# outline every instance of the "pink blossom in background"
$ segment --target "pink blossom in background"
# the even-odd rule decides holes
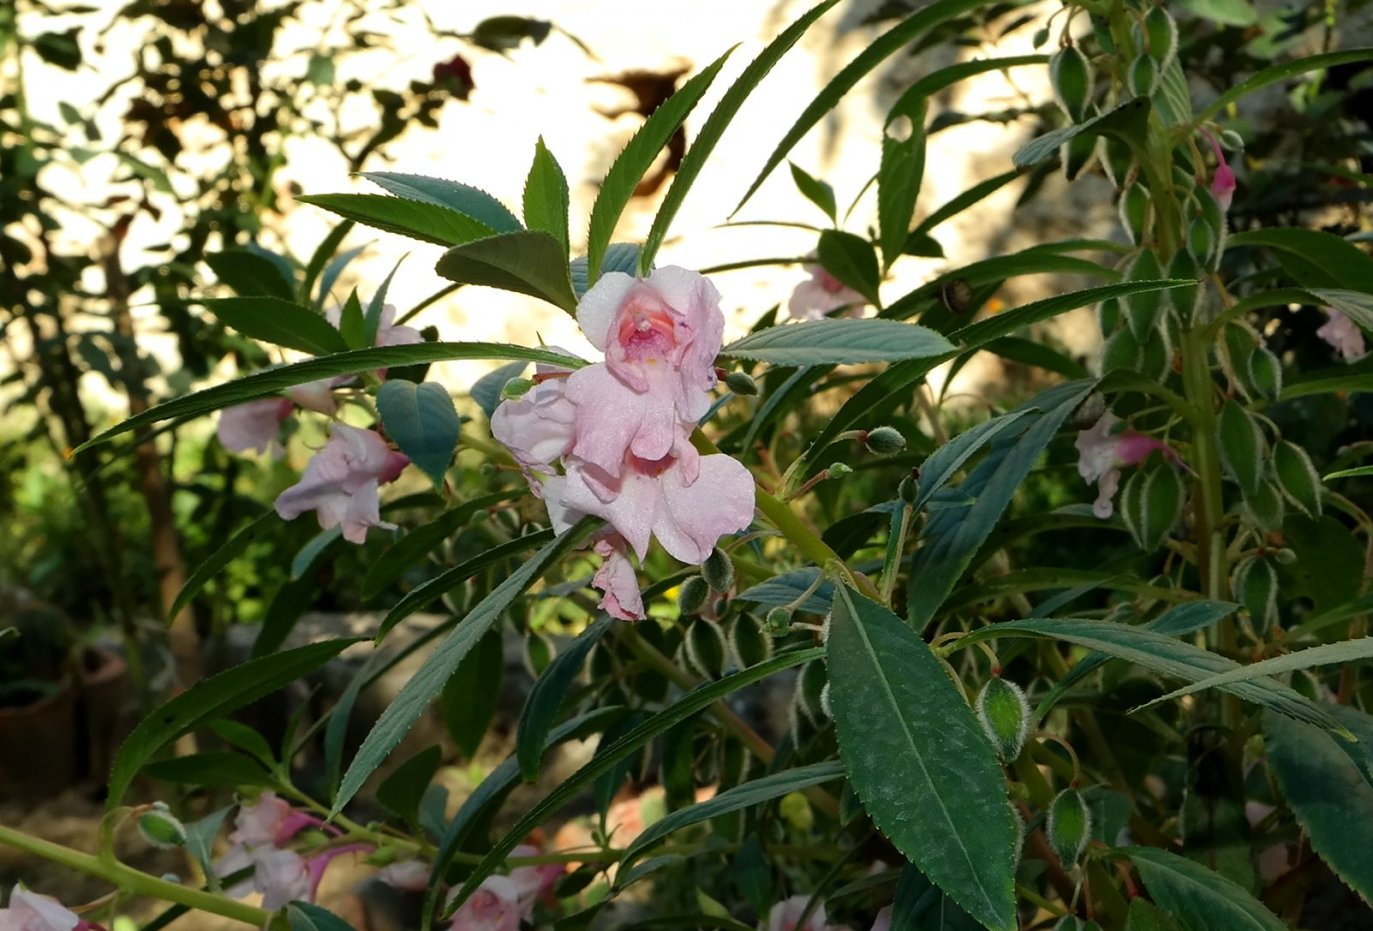
[[[1078,471],[1085,481],[1098,484],[1098,495],[1093,505],[1093,512],[1098,518],[1107,519],[1114,513],[1113,498],[1119,486],[1122,468],[1137,465],[1146,460],[1151,453],[1158,451],[1166,458],[1176,461],[1178,456],[1166,443],[1128,429],[1116,431],[1121,421],[1108,411],[1088,430],[1080,431],[1075,444],[1079,454]]]
[[[292,850],[265,848],[254,851],[251,856],[254,869],[253,888],[262,895],[262,906],[269,910],[276,910],[295,900],[305,900],[311,897],[311,877],[305,859]]]
[[[710,406],[709,390],[715,386],[714,360],[722,344],[723,324],[719,293],[703,275],[668,265],[655,271],[648,279],[636,279],[620,272],[607,273],[582,298],[577,311],[578,322],[590,342],[607,355],[605,363],[581,368],[568,378],[567,395],[577,409],[572,454],[617,475],[627,452],[646,459],[659,459],[671,453],[686,456],[685,437]]]
[[[624,620],[636,620],[644,618],[646,614],[634,567],[627,554],[625,540],[616,533],[610,537],[602,537],[595,542],[593,549],[604,560],[593,577],[592,585],[604,594],[598,607],[613,617]]]
[[[559,878],[564,875],[566,869],[563,865],[555,863],[516,867],[510,871],[509,878],[515,887],[523,918],[529,920],[532,916],[534,905],[548,895]],[[540,855],[541,851],[532,845],[519,845],[511,851],[510,857],[528,857]]]
[[[376,346],[396,346],[423,343],[423,336],[417,329],[407,326],[394,326],[397,309],[393,304],[383,304],[379,317],[375,343]],[[340,327],[343,309],[340,305],[326,309],[325,316],[336,329]]]
[[[1329,319],[1316,331],[1317,335],[1333,348],[1347,361],[1354,361],[1364,356],[1367,352],[1364,334],[1345,314],[1332,308],[1327,307],[1322,309]]]
[[[1206,132],[1206,137],[1210,144],[1216,159],[1217,164],[1210,187],[1210,192],[1217,202],[1222,212],[1227,213],[1231,205],[1236,184],[1236,178],[1228,163],[1225,153],[1215,138]]]
[[[796,895],[774,905],[769,914],[763,931],[849,931],[845,926],[832,926],[828,924],[824,903],[818,903],[803,925],[799,923],[806,906],[810,900],[810,896]]]
[[[332,378],[321,379],[284,389],[285,397],[298,406],[328,416],[335,415],[339,406],[333,389],[350,380],[352,376],[340,376]]]
[[[368,527],[394,529],[395,525],[380,521],[378,487],[395,479],[409,462],[405,456],[390,449],[378,433],[335,422],[329,442],[312,457],[299,482],[282,492],[275,502],[276,511],[283,519],[292,520],[306,511],[315,510],[322,529],[341,527],[343,538],[359,544],[364,543]]]
[[[863,308],[868,302],[859,292],[845,285],[816,262],[802,266],[810,277],[796,285],[788,301],[788,312],[794,319],[813,320],[825,318],[833,311],[848,306],[847,316],[861,316]]]
[[[450,931],[518,931],[522,917],[518,886],[508,876],[493,875],[487,877],[474,892],[453,915]]]
[[[872,931],[890,931],[894,906],[887,906],[879,911],[870,930]]]
[[[284,398],[264,398],[229,407],[220,412],[216,430],[219,441],[226,449],[236,453],[257,452],[265,453],[274,459],[285,452],[277,437],[282,423],[290,414],[292,409],[291,402]]]
[[[92,927],[52,897],[31,892],[20,885],[16,885],[11,893],[7,907],[0,909],[0,931],[75,931],[78,927]]]
[[[641,561],[645,557],[651,536],[656,538],[669,554],[683,563],[702,563],[722,535],[744,529],[753,519],[754,483],[746,468],[728,455],[701,456],[694,482],[680,460],[669,457],[650,462],[630,454],[618,479],[590,464],[570,463],[561,497],[562,504],[582,513],[602,517],[625,539]]]
[[[408,860],[389,864],[378,871],[376,878],[394,888],[410,892],[420,892],[426,889],[431,870],[430,865],[418,860]]]
[[[318,823],[317,819],[298,811],[271,792],[265,792],[250,804],[241,805],[235,819],[235,829],[228,837],[232,844],[248,847],[267,846],[282,846],[306,826]]]

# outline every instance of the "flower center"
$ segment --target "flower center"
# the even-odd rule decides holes
[[[617,332],[617,339],[627,361],[650,364],[666,359],[676,345],[675,325],[669,309],[662,302],[647,294],[633,294],[621,308]]]

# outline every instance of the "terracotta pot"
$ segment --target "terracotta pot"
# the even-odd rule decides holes
[[[0,707],[0,797],[26,799],[48,797],[73,784],[78,779],[77,692],[68,678],[63,680],[58,692],[25,706],[10,708]]]
[[[130,699],[130,686],[127,662],[122,655],[106,647],[96,646],[87,650],[83,656],[79,682],[78,721],[78,772],[80,777],[90,777],[101,783],[107,779],[116,750],[133,727],[133,710]]]

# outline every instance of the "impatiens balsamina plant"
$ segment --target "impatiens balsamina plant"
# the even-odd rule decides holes
[[[315,729],[294,723],[278,748],[233,713],[335,661],[354,641],[291,637],[315,591],[296,585],[261,629],[251,658],[190,686],[145,717],[112,765],[102,851],[72,851],[0,826],[0,842],[106,879],[121,891],[262,926],[339,929],[345,922],[314,901],[330,863],[351,854],[415,901],[423,928],[689,927],[787,929],[1263,929],[1336,927],[1329,901],[1373,921],[1373,719],[1364,671],[1373,523],[1368,513],[1365,331],[1373,326],[1367,166],[1328,132],[1356,117],[1341,89],[1367,80],[1370,48],[1298,56],[1248,5],[1079,0],[1052,12],[1031,54],[933,66],[895,100],[875,172],[876,226],[857,232],[827,184],[793,165],[798,192],[826,215],[795,292],[754,310],[748,334],[726,342],[730,276],[655,262],[676,212],[751,90],[837,0],[825,0],[767,44],[699,123],[643,243],[610,241],[638,182],[717,77],[724,58],[694,76],[650,116],[604,178],[580,256],[572,255],[567,180],[543,142],[536,147],[520,213],[467,183],[396,173],[367,174],[385,194],[310,194],[307,204],[445,249],[436,269],[455,283],[513,290],[573,314],[595,358],[549,346],[482,343],[415,327],[378,292],[331,304],[336,234],[281,287],[205,299],[208,310],[242,335],[310,356],[163,404],[106,431],[91,444],[218,411],[218,441],[232,451],[278,456],[296,431],[314,452],[302,474],[188,582],[184,603],[250,546],[319,523],[292,570],[309,587],[330,559],[371,566],[338,591],[386,601],[372,648]],[[1023,177],[1027,201],[1064,175],[1115,192],[1119,235],[1046,242],[949,270],[901,294],[887,274],[907,256],[941,257],[941,224]],[[1022,7],[938,0],[894,21],[813,100],[766,160],[740,206],[850,90],[899,52],[959,35],[991,43]],[[408,731],[437,701],[459,751],[470,760],[492,723],[508,642],[520,642],[533,678],[506,760],[486,769],[463,800],[436,782],[442,747],[397,752]],[[929,135],[975,116],[1042,123],[999,175],[940,205],[922,187]],[[981,72],[1045,72],[1057,101],[994,114],[928,114],[940,92]],[[111,919],[120,899],[59,903],[18,887],[0,928],[69,929]],[[125,822],[200,862],[203,885],[155,877],[115,860],[111,839]],[[344,742],[360,690],[412,654],[419,663],[356,749]],[[973,405],[939,387],[971,361],[994,357],[1026,372],[1007,393]],[[1078,308],[1094,308],[1103,346],[1091,367],[1059,350],[1036,326]],[[1069,273],[1091,285],[997,312],[993,299],[1012,278]],[[1282,192],[1297,170],[1342,180],[1340,202],[1317,215]],[[443,360],[502,361],[458,403],[427,367]],[[567,742],[590,738],[596,750],[542,783],[519,810],[503,806],[513,788],[546,775]],[[1270,46],[1220,83],[1206,67],[1263,33]],[[1291,90],[1271,129],[1238,103],[1267,87]],[[139,775],[194,789],[163,804],[129,800]]]

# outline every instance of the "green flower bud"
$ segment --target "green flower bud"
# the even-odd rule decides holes
[[[1141,54],[1131,64],[1127,77],[1128,84],[1132,94],[1138,97],[1147,97],[1153,94],[1158,85],[1159,79],[1159,64],[1151,55]]]
[[[1121,493],[1119,510],[1123,521],[1141,549],[1151,552],[1157,549],[1175,526],[1181,515],[1187,492],[1179,471],[1168,462],[1131,475]]]
[[[868,451],[876,455],[886,456],[898,454],[906,448],[906,441],[904,436],[897,430],[889,426],[881,426],[867,432],[864,438],[865,445]]]
[[[1048,28],[1041,28],[1034,33],[1032,37],[1032,48],[1038,49],[1044,46],[1049,40],[1050,33]]]
[[[740,371],[732,371],[726,375],[724,381],[727,388],[734,394],[738,396],[757,396],[760,392],[757,381],[747,373]]]
[[[1067,867],[1077,863],[1086,848],[1091,835],[1091,812],[1078,790],[1070,788],[1060,793],[1051,805],[1047,821],[1047,833],[1051,846],[1063,864]]]
[[[729,556],[720,547],[715,547],[701,566],[702,575],[711,589],[716,592],[728,592],[733,586],[735,575],[734,568]]]
[[[901,501],[908,505],[913,505],[917,499],[918,493],[918,480],[915,476],[911,475],[902,479],[898,487],[898,495]]]
[[[1090,64],[1084,54],[1074,45],[1059,49],[1050,59],[1050,77],[1055,93],[1064,109],[1076,123],[1082,120],[1091,97],[1093,77]]]
[[[845,463],[839,462],[834,462],[826,470],[830,479],[839,479],[852,474],[853,469]]]
[[[793,828],[803,833],[807,833],[813,828],[815,820],[814,813],[804,794],[800,792],[791,792],[783,797],[779,803],[779,813],[784,821]]]
[[[1290,566],[1295,564],[1298,558],[1296,553],[1291,548],[1284,548],[1277,550],[1274,554],[1274,558],[1278,565],[1285,566]]]
[[[1023,690],[1016,684],[995,676],[986,683],[976,697],[975,710],[980,723],[1002,762],[1009,763],[1019,757],[1029,732],[1031,710]]]
[[[1243,152],[1245,148],[1244,138],[1235,130],[1225,129],[1219,135],[1219,142],[1225,150],[1232,152]]]
[[[534,388],[534,382],[528,378],[517,377],[509,380],[501,388],[500,397],[504,400],[514,400],[522,397]]]
[[[1255,630],[1260,633],[1266,632],[1276,621],[1278,616],[1277,598],[1279,587],[1277,572],[1272,561],[1263,556],[1251,555],[1238,562],[1232,577],[1232,587],[1235,595],[1248,612]]]
[[[183,824],[172,815],[165,804],[159,802],[154,804],[152,809],[140,815],[137,820],[137,826],[140,833],[146,841],[159,848],[171,848],[183,846],[187,839],[186,830]]]
[[[1282,392],[1283,378],[1281,363],[1277,356],[1265,346],[1259,345],[1248,359],[1248,380],[1250,389],[1259,397],[1272,401],[1276,401]]]
[[[678,601],[679,612],[684,616],[694,615],[699,612],[705,603],[710,593],[710,587],[703,577],[699,575],[694,575],[684,580],[679,588]]]
[[[1146,186],[1136,183],[1126,188],[1120,197],[1118,208],[1121,221],[1132,242],[1137,244],[1143,241],[1150,210],[1151,196]]]
[[[765,630],[773,637],[780,637],[788,635],[791,631],[792,612],[784,607],[774,607],[767,613],[764,623]]]

